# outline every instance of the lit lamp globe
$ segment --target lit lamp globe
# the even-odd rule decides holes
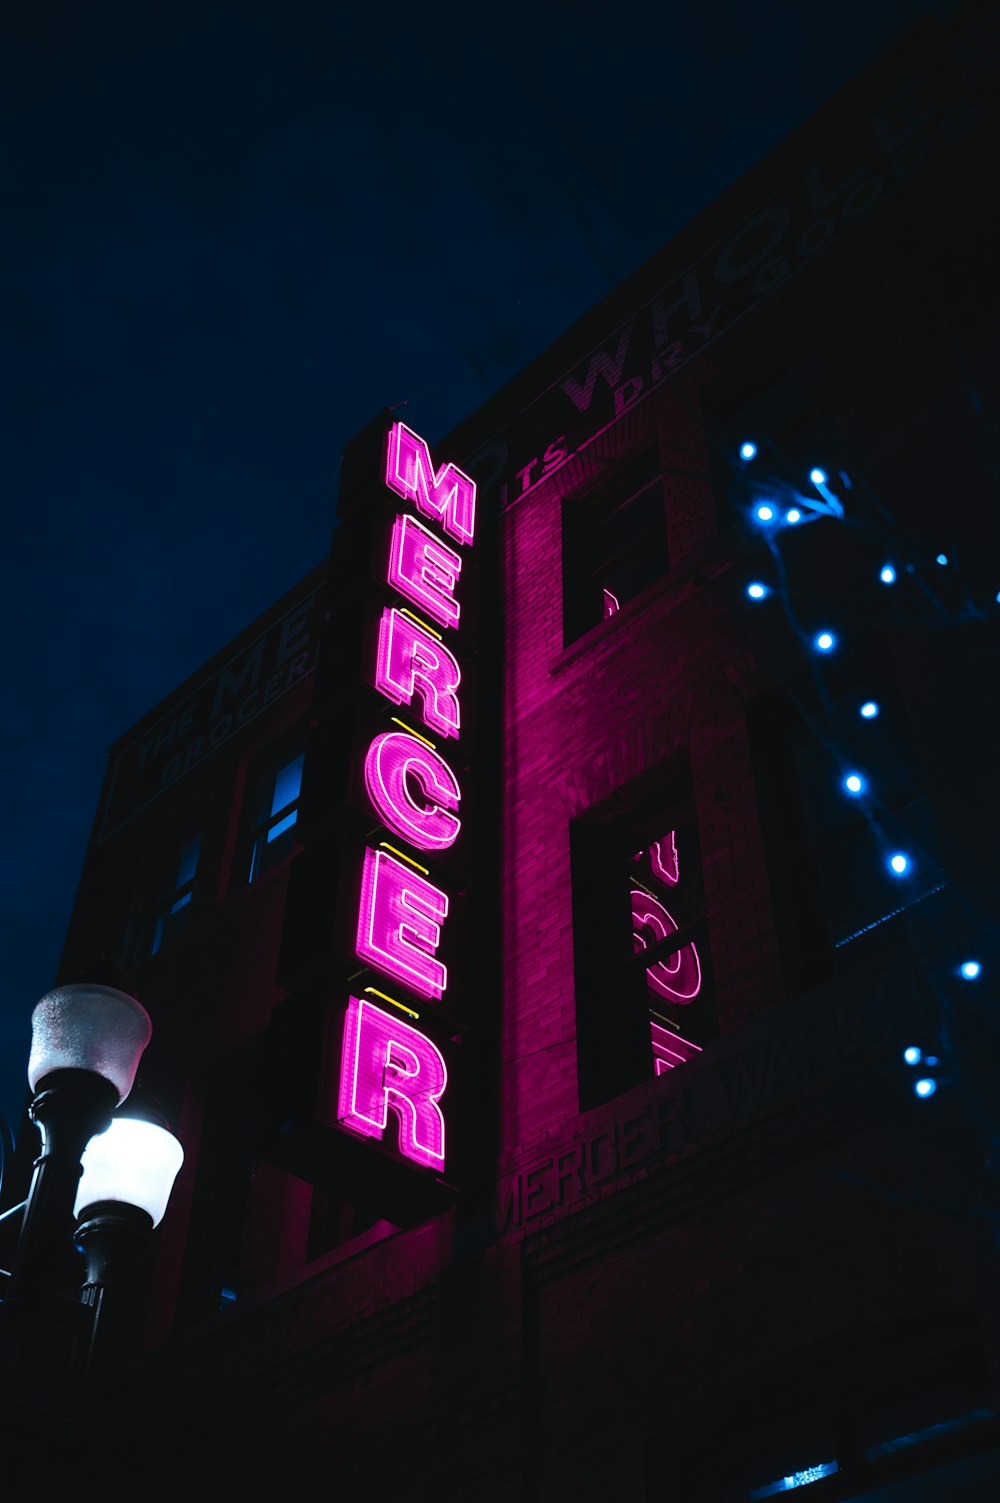
[[[114,1117],[107,1131],[91,1139],[82,1157],[82,1173],[74,1206],[74,1216],[85,1218],[97,1207],[124,1211],[125,1207],[134,1207],[146,1214],[154,1229],[162,1221],[174,1182],[183,1162],[183,1150],[179,1141],[165,1128],[150,1121],[127,1117]]]
[[[91,1139],[108,1128],[115,1108],[131,1091],[139,1061],[152,1033],[150,1017],[134,997],[111,986],[82,982],[57,988],[42,998],[33,1011],[28,1077],[33,1096],[29,1114],[40,1130],[42,1140],[21,1225],[15,1268],[16,1287],[22,1292],[58,1286],[66,1242],[72,1231],[72,1209],[80,1178],[81,1155]]]

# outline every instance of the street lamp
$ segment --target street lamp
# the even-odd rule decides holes
[[[63,986],[45,995],[33,1011],[28,1078],[33,1095],[28,1114],[40,1129],[42,1141],[26,1200],[3,1219],[21,1218],[8,1299],[9,1305],[35,1308],[61,1293],[74,1241],[87,1263],[80,1301],[91,1309],[88,1349],[92,1357],[106,1291],[117,1279],[122,1263],[161,1219],[184,1154],[178,1141],[160,1124],[114,1113],[132,1090],[136,1069],[153,1031],[148,1014],[134,997],[113,987],[88,983]]]

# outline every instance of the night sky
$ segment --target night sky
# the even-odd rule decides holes
[[[501,6],[299,3],[9,0],[0,13],[3,224],[3,680],[4,684],[0,1112],[16,1120],[22,1107],[31,1006],[53,981],[110,743],[323,557],[329,544],[338,462],[344,443],[381,408],[408,401],[406,421],[433,440],[475,408],[922,14],[952,8],[902,0],[624,3],[560,0]]]

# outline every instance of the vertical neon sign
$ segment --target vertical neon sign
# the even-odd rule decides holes
[[[393,706],[409,708],[430,732],[446,740],[460,736],[462,671],[453,647],[463,615],[456,595],[464,558],[426,524],[436,524],[461,548],[473,545],[476,519],[476,487],[472,479],[450,462],[436,469],[424,439],[398,421],[389,429],[383,478],[387,487],[421,514],[401,509],[394,517],[383,582],[401,598],[380,613],[372,687]],[[444,1169],[446,1064],[438,1048],[421,1030],[371,1002],[350,997],[343,1033],[337,1115],[342,1127],[380,1142],[386,1133],[390,1111],[398,1121],[398,1152],[418,1165],[440,1171]],[[355,948],[358,958],[432,1003],[445,997],[449,972],[438,954],[450,900],[408,852],[365,847],[362,863]],[[453,846],[462,832],[460,783],[443,755],[418,733],[404,730],[377,733],[364,754],[364,785],[368,803],[381,824],[415,851],[437,853]],[[434,620],[433,628],[412,608]]]

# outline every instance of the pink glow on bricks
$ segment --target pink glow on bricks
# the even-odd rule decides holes
[[[691,942],[666,959],[655,963],[647,969],[647,982],[661,996],[672,1003],[687,1004],[697,996],[701,988],[701,968],[695,945]],[[657,899],[641,890],[633,890],[631,895],[634,947],[634,953],[659,942],[677,931],[677,926],[671,915]]]
[[[472,544],[475,528],[476,498],[475,482],[451,462],[435,470],[425,441],[402,423],[396,422],[390,430],[387,448],[385,481],[387,485],[405,499],[413,501],[423,515],[438,522],[451,537],[464,544]]]
[[[460,834],[461,822],[456,814],[461,798],[461,791],[455,775],[440,755],[404,732],[388,732],[376,736],[368,750],[365,763],[366,788],[373,807],[392,831],[421,850],[441,850],[451,846]],[[411,792],[411,785],[416,785],[426,803],[418,802]]]
[[[429,728],[444,737],[458,737],[460,728],[460,711],[457,692],[461,682],[461,670],[452,653],[418,624],[395,608],[385,608],[380,623],[375,683],[378,690],[397,705],[410,705],[415,695],[420,697],[422,718]]]
[[[449,897],[417,872],[386,852],[365,848],[356,944],[357,955],[424,997],[441,999],[448,985],[447,967],[434,955],[441,938],[441,925],[448,913]]]
[[[387,581],[442,626],[457,627],[460,617],[460,605],[454,595],[462,564],[462,557],[441,542],[412,515],[401,514],[396,517],[392,534]]]
[[[399,1153],[419,1164],[441,1171],[445,1162],[445,1120],[439,1104],[448,1084],[445,1060],[435,1045],[419,1030],[376,1007],[373,1003],[351,996],[345,1022],[338,1103],[338,1121],[346,1127],[365,1136],[381,1140],[385,1134],[391,1109],[399,1120]]]

